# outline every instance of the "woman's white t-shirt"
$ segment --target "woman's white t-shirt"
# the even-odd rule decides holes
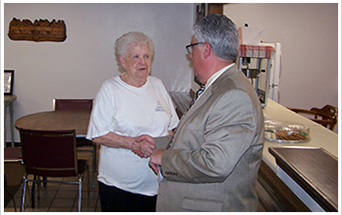
[[[104,82],[96,97],[89,124],[87,135],[87,139],[99,137],[111,132],[121,135],[135,137],[145,134],[155,137],[167,136],[169,131],[176,127],[179,121],[171,100],[162,82],[157,77],[148,76],[147,81],[143,86],[138,88],[130,85],[121,80],[120,75]],[[98,173],[98,181],[99,181],[109,186],[113,186],[129,192],[151,196],[156,195],[158,190],[158,184],[157,177],[149,166],[149,158],[141,158],[128,149],[117,148],[113,148],[101,145]]]

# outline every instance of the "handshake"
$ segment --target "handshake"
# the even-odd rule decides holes
[[[164,150],[162,149],[156,149],[155,142],[154,138],[148,135],[143,135],[135,137],[124,136],[110,132],[105,135],[98,137],[92,139],[93,142],[99,144],[109,147],[130,149],[135,154],[142,158],[146,158],[150,157],[150,164],[153,170],[158,174],[158,169],[157,165],[161,165],[161,155]]]
[[[134,140],[132,152],[139,156],[139,157],[144,158],[150,157],[149,165],[156,174],[158,174],[159,170],[158,166],[162,165],[161,164],[161,158],[162,154],[164,151],[164,149],[156,149],[155,147],[155,143],[154,138],[148,135],[142,135],[138,137]]]
[[[155,143],[154,138],[148,135],[142,135],[138,137],[137,137],[132,144],[132,152],[139,156],[139,157],[144,158],[150,157],[152,153],[155,149]]]

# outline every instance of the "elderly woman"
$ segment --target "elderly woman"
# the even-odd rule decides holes
[[[118,38],[115,44],[115,54],[122,74],[104,82],[96,97],[88,128],[87,139],[101,145],[98,173],[99,191],[102,211],[134,211],[138,212],[155,211],[156,197],[158,186],[158,179],[149,166],[148,158],[155,148],[153,138],[167,136],[177,125],[179,120],[171,100],[161,81],[155,77],[149,76],[154,53],[154,44],[145,34],[138,32],[129,32]]]

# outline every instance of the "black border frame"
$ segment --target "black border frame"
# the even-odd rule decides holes
[[[10,73],[11,75],[11,82],[9,83],[10,87],[10,91],[9,92],[5,92],[4,90],[4,95],[11,95],[13,94],[13,90],[14,76],[14,70],[4,70],[4,74],[6,73]]]

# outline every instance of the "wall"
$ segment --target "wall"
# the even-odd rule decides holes
[[[287,107],[293,107],[309,109],[314,106],[318,107],[322,107],[328,104],[338,107],[338,10],[338,4],[325,4],[321,3],[301,4],[295,3],[293,4],[229,4],[224,6],[224,14],[232,19],[238,26],[242,26],[247,22],[250,27],[256,27],[265,28],[261,39],[265,42],[280,42],[282,47],[282,70],[281,79],[279,87],[280,97],[279,103]]]
[[[256,27],[265,28],[261,39],[265,42],[280,42],[282,46],[283,61],[280,88],[280,103],[285,106],[304,108],[315,106],[321,107],[328,103],[338,107],[338,4],[296,4],[229,4],[224,6],[224,14],[232,19],[238,26],[242,26],[246,22],[252,27]]]
[[[155,56],[152,68],[152,75],[161,79],[167,90],[180,91],[188,91],[190,87],[191,70],[186,55],[185,45],[191,41],[191,30],[193,15],[193,4],[120,4],[116,3],[110,4],[35,4],[5,3],[3,24],[4,28],[4,69],[15,69],[14,93],[19,98],[14,103],[14,120],[28,114],[44,111],[51,111],[53,98],[94,98],[104,80],[118,75],[117,66],[114,55],[114,43],[117,38],[129,31],[141,31],[150,36],[155,45]],[[13,17],[20,19],[30,19],[33,23],[34,19],[60,19],[64,20],[67,28],[67,38],[63,43],[46,42],[12,41],[7,36],[9,24]],[[7,125],[7,141],[11,140],[9,130]],[[15,141],[20,141],[16,130]]]

